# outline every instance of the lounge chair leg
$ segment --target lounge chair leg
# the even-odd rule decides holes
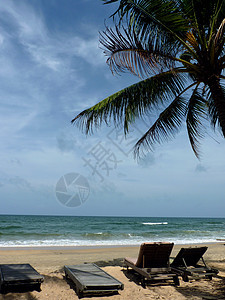
[[[79,300],[80,299],[83,298],[83,293],[80,289],[76,288],[76,292]]]
[[[187,274],[184,274],[182,277],[184,282],[189,282],[189,279]]]
[[[146,288],[146,282],[144,277],[142,277],[141,280],[141,284],[143,288]]]
[[[40,283],[36,285],[35,284],[35,289],[36,291],[41,292],[41,284]]]
[[[5,286],[1,285],[1,286],[0,290],[2,294],[5,294],[6,293],[6,289]]]
[[[180,284],[178,276],[174,276],[173,279],[175,285],[177,286],[181,285]]]

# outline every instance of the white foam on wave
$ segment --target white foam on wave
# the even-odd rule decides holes
[[[166,225],[169,223],[167,222],[153,222],[155,223],[151,222],[145,222],[141,224],[146,225]]]
[[[32,240],[22,241],[20,240],[14,241],[0,242],[0,247],[43,247],[72,246],[112,246],[119,245],[117,246],[139,245],[145,242],[161,242],[163,241],[172,242],[176,244],[186,244],[207,243],[216,242],[216,239],[212,238],[195,238],[197,239],[191,238],[170,238],[166,237],[147,239],[143,237],[131,237],[127,239],[115,240],[72,240],[68,239],[54,240],[48,240],[44,241],[38,240]]]
[[[49,240],[42,242],[44,241],[36,240],[24,241],[4,242],[0,242],[0,247],[17,247],[15,248],[22,247],[41,247],[68,246],[105,246],[122,245],[120,246],[133,245],[140,244],[141,241],[133,240],[134,239],[130,240],[98,240],[94,241],[86,240]]]

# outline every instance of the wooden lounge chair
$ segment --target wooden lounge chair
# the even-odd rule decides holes
[[[1,293],[4,293],[13,288],[23,288],[25,287],[31,290],[36,290],[40,291],[41,284],[44,280],[44,277],[37,272],[30,264],[1,264],[0,267],[0,287]]]
[[[216,269],[211,268],[207,266],[203,258],[203,256],[207,249],[207,247],[195,247],[191,248],[181,248],[181,249],[171,264],[171,267],[173,271],[182,276],[183,280],[187,282],[189,281],[189,276],[197,278],[205,277],[211,280],[214,275],[218,274],[218,270]],[[198,263],[201,262],[200,264]]]
[[[141,282],[143,287],[145,287],[146,280],[174,280],[175,285],[179,285],[179,279],[176,273],[172,273],[169,262],[169,258],[174,244],[172,243],[143,243],[140,247],[139,254],[137,259],[129,258],[124,258],[124,264],[128,269],[129,267],[136,271],[141,277]]]
[[[119,281],[103,270],[94,264],[83,264],[81,265],[64,266],[65,276],[73,281],[75,285],[77,294],[80,299],[84,294],[105,294],[118,293],[118,289],[124,290],[124,285]]]

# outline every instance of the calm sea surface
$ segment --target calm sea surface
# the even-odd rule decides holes
[[[102,245],[138,245],[142,242],[169,241],[180,244],[189,243],[195,243],[214,242],[218,239],[225,239],[225,218],[169,218],[165,217],[161,218],[143,217],[90,217],[56,216],[16,216],[0,215],[0,247],[19,246],[79,246]]]

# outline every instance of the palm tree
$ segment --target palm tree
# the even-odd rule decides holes
[[[139,154],[140,146],[151,150],[155,143],[160,143],[173,137],[185,122],[189,139],[195,155],[199,158],[199,149],[200,141],[204,134],[206,121],[209,121],[214,129],[218,129],[225,138],[225,90],[223,85],[225,62],[225,0],[102,0],[107,4],[119,1],[118,10],[114,13],[115,29],[108,28],[100,34],[100,41],[108,58],[107,62],[113,73],[128,71],[140,77],[142,80],[104,99],[92,107],[83,111],[72,120],[88,134],[92,132],[94,127],[99,127],[104,121],[107,125],[112,118],[116,125],[122,124],[126,135],[129,131],[130,125],[153,110],[157,109],[158,113],[157,117],[146,133],[142,136],[135,146],[135,152]]]

